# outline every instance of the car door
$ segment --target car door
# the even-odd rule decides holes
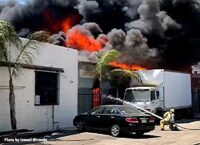
[[[89,127],[93,128],[94,129],[99,129],[101,125],[101,119],[103,108],[104,107],[97,107],[97,108],[90,112],[90,120]]]
[[[110,107],[105,107],[102,113],[102,115],[100,119],[101,122],[100,126],[101,124],[100,128],[105,130],[106,129],[110,128],[113,124],[115,124],[118,118],[118,116],[117,116],[119,112],[118,111],[115,107],[108,106]]]

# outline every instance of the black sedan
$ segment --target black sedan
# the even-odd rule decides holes
[[[154,117],[144,113],[139,110],[138,109],[127,106],[121,105],[102,105],[88,112],[76,116],[73,121],[73,125],[80,131],[84,131],[86,129],[109,130],[112,136],[119,136],[121,132],[122,133],[131,133],[135,132],[136,136],[140,136],[147,132],[151,131],[155,129],[154,118]]]

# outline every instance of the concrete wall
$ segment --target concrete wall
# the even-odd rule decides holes
[[[35,70],[27,69],[23,69],[19,76],[14,80],[15,87],[16,103],[16,108],[17,126],[19,130],[23,128],[28,129],[33,129],[37,131],[46,131],[55,129],[60,128],[73,127],[72,121],[74,117],[77,113],[77,97],[78,75],[78,52],[75,50],[44,43],[39,44],[39,54],[37,54],[34,61],[34,65],[62,68],[64,69],[64,73],[60,73],[59,78],[59,105],[51,106],[34,106],[35,98]],[[11,129],[10,123],[9,102],[8,95],[9,97],[8,80],[8,70],[4,67],[0,67],[0,131],[9,130]],[[52,116],[53,114],[53,109],[54,111],[54,126]]]
[[[78,88],[93,88],[94,79],[94,75],[95,65],[94,63],[85,62],[81,62],[80,60],[78,67],[79,72],[78,73],[79,78],[77,79],[79,79],[78,82]],[[82,75],[81,73],[82,71]]]

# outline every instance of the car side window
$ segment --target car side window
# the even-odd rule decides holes
[[[111,112],[112,108],[108,107],[104,109],[102,114],[111,114]]]
[[[95,109],[91,112],[91,115],[97,115],[102,114],[103,108],[104,107],[100,107]]]
[[[116,114],[120,114],[120,112],[114,108],[110,107],[106,108],[105,108],[102,114],[114,114],[112,115]]]

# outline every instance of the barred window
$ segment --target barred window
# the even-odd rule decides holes
[[[58,80],[59,74],[57,73],[44,72],[36,71],[35,74],[35,105],[58,105]]]

